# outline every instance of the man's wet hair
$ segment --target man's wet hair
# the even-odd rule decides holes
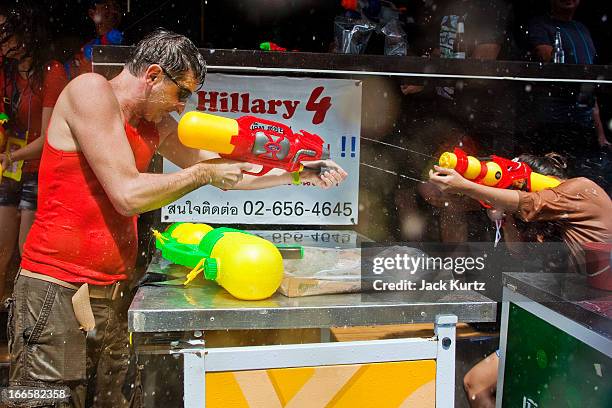
[[[549,153],[543,156],[537,156],[529,154],[523,154],[518,157],[518,161],[526,163],[533,171],[543,175],[557,177],[563,179],[568,179],[567,168],[567,160],[562,155],[555,153]]]
[[[181,79],[191,70],[198,84],[203,84],[206,73],[206,63],[202,55],[192,41],[184,36],[162,28],[158,28],[144,37],[136,46],[130,56],[126,65],[128,69],[133,75],[140,76],[151,64],[158,64],[169,73],[176,78]]]

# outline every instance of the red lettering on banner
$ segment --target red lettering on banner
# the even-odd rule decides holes
[[[198,103],[197,110],[203,111],[216,112],[217,110],[217,102],[218,92],[198,91]]]
[[[228,96],[227,92],[221,92],[219,95],[220,104],[220,108],[219,111],[222,112],[228,112],[228,105],[227,96]]]
[[[250,113],[249,106],[249,96],[251,96],[247,93],[241,95],[242,103],[242,107],[240,111],[243,113]]]
[[[254,99],[253,102],[251,110],[252,113],[262,114],[267,113],[264,100],[260,99]]]
[[[276,108],[277,106],[281,106],[283,105],[282,101],[278,100],[269,100],[268,103],[268,113],[271,114],[277,114]]]
[[[300,102],[298,101],[294,101],[286,100],[282,102],[287,112],[281,116],[285,119],[290,119],[294,115],[297,108]]]
[[[315,112],[312,121],[313,124],[319,124],[323,122],[325,118],[327,112],[331,106],[331,97],[327,96],[322,98],[317,102],[317,99],[320,97],[324,90],[324,86],[320,86],[313,90],[306,105],[306,110],[310,111]]]
[[[260,115],[265,114],[274,115],[281,114],[282,118],[286,120],[291,119],[295,114],[301,102],[299,100],[263,99],[258,98],[252,99],[250,93],[230,93],[223,91],[198,91],[198,101],[197,110],[201,111],[216,112],[228,112]],[[323,122],[327,112],[331,106],[331,96],[321,97],[325,87],[320,86],[314,89],[311,93],[305,109],[314,113],[312,124],[319,124]]]

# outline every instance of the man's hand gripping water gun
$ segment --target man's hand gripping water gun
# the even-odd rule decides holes
[[[302,130],[295,132],[288,126],[282,123],[258,118],[251,116],[243,116],[237,120],[194,111],[185,114],[178,123],[178,138],[187,147],[215,152],[223,158],[251,163],[263,166],[259,172],[246,172],[244,173],[260,177],[276,167],[295,174],[299,182],[299,174],[304,168],[303,162],[312,162],[314,167],[320,168],[320,174],[333,171],[341,171],[343,177],[347,174],[340,168],[330,168],[325,166],[334,164],[329,160],[329,147],[320,136]]]

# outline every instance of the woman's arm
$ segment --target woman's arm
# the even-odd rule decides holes
[[[40,134],[41,136],[32,142],[23,147],[12,152],[10,156],[12,162],[24,160],[28,160],[37,159],[41,157],[43,147],[46,136],[46,131],[52,114],[53,108],[43,107]]]
[[[443,192],[456,193],[462,193],[474,199],[487,202],[493,207],[500,210],[507,210],[511,212],[517,212],[519,205],[519,195],[518,191],[490,187],[475,183],[466,179],[453,169],[449,169],[438,166],[434,166],[435,171],[431,170],[429,174],[430,181],[439,187]]]

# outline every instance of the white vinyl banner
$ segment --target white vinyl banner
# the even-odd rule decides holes
[[[188,101],[185,112],[193,110],[234,118],[249,115],[286,124],[296,131],[302,130],[319,135],[330,147],[331,158],[346,170],[349,175],[341,185],[326,190],[310,185],[285,185],[261,190],[223,191],[211,186],[205,186],[162,208],[162,222],[186,221],[222,224],[284,224],[307,225],[350,225],[358,223],[359,151],[362,89],[361,82],[356,80],[209,74],[202,89]],[[164,159],[164,173],[176,172],[178,167]],[[274,169],[267,174],[282,174],[282,170]]]

